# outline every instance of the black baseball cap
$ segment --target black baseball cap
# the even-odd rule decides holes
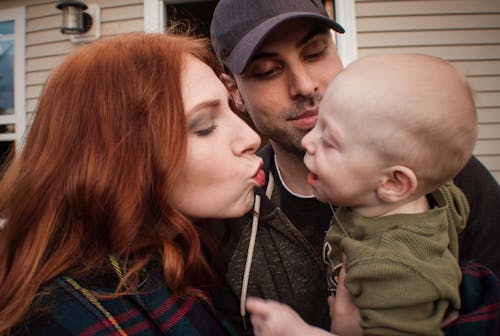
[[[241,74],[255,51],[271,30],[280,24],[288,20],[298,18],[308,18],[317,20],[339,33],[344,33],[344,29],[329,17],[323,5],[320,0],[220,0],[214,11],[210,29],[211,39],[218,60],[229,69],[232,73]]]

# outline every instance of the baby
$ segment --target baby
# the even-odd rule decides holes
[[[459,289],[461,274],[458,262],[458,233],[464,229],[469,210],[465,196],[452,182],[453,177],[461,170],[471,156],[477,135],[477,121],[473,97],[465,78],[448,63],[439,58],[422,55],[380,55],[361,58],[349,66],[332,81],[322,100],[316,126],[302,139],[307,152],[303,161],[311,172],[308,179],[318,199],[338,206],[325,240],[323,257],[329,268],[328,286],[335,293],[343,253],[347,256],[345,284],[361,314],[361,321],[355,325],[364,335],[442,335],[440,325],[448,309],[460,309]],[[285,305],[274,305],[267,312],[265,303],[256,305],[250,301],[247,305],[256,334],[272,330],[273,335],[323,334],[327,332],[308,326],[310,330],[303,329],[305,323]],[[282,322],[270,325],[274,313]],[[332,332],[342,333],[342,329],[332,323]]]

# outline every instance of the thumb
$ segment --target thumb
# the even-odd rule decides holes
[[[330,295],[327,299],[327,300],[329,307],[329,313],[331,319],[334,313],[334,309],[336,297],[332,295]]]
[[[248,297],[246,301],[246,308],[250,313],[254,314],[263,315],[267,315],[270,310],[272,310],[270,303],[265,300],[261,298],[253,297]]]

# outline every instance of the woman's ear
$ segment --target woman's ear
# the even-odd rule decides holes
[[[233,77],[230,75],[222,72],[221,76],[222,80],[227,88],[229,92],[233,106],[237,111],[238,112],[245,112],[245,108],[243,103],[235,81]]]
[[[377,194],[379,198],[388,203],[396,203],[410,196],[416,191],[418,182],[415,173],[410,168],[403,166],[391,166],[387,171],[386,175],[384,175],[383,179],[377,188]]]

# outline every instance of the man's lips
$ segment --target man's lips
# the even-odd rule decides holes
[[[299,128],[308,129],[313,128],[316,123],[318,112],[318,107],[316,107],[304,111],[304,112],[297,116],[289,119],[294,126]]]
[[[314,107],[316,108],[311,108],[304,111],[304,112],[297,116],[289,119],[293,120],[296,120],[313,116],[316,116],[318,113],[318,107]]]

